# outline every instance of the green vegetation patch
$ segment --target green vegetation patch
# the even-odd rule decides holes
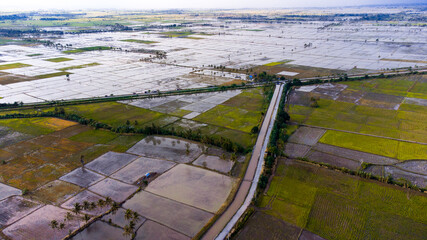
[[[127,42],[139,43],[144,44],[149,44],[160,43],[156,41],[141,40],[135,39],[125,39],[120,41]]]
[[[328,130],[322,137],[319,142],[336,146],[384,156],[398,159],[404,161],[404,160],[421,159],[427,159],[427,145],[418,144],[383,138],[350,133],[345,132],[333,131]]]
[[[194,32],[190,31],[168,31],[166,32],[162,32],[159,34],[169,37],[187,37],[193,34],[195,34]]]
[[[84,132],[83,132],[73,136],[69,138],[71,140],[81,142],[96,143],[101,144],[105,144],[111,141],[117,137],[119,136],[119,135],[113,132],[104,130],[89,130]]]
[[[89,119],[93,119],[103,123],[108,124],[114,127],[123,126],[128,120],[133,125],[135,120],[140,124],[146,123],[154,120],[164,115],[164,114],[145,109],[132,106],[115,102],[106,102],[104,103],[86,104],[67,107],[65,108],[66,112],[73,112],[79,115]]]
[[[62,62],[74,60],[74,59],[67,58],[63,57],[60,57],[56,58],[46,59],[45,61],[53,62],[57,63],[58,62]]]
[[[96,51],[109,50],[113,49],[111,47],[101,46],[93,46],[95,47],[90,47],[78,48],[73,50],[69,50],[63,51],[63,53],[70,54],[86,52],[91,51]]]
[[[370,153],[389,157],[393,158],[397,158],[398,145],[399,145],[398,141],[376,137],[362,135],[350,133],[335,131],[327,131],[318,142],[351,149]]]
[[[54,77],[68,75],[73,73],[65,72],[61,71],[63,72],[58,72],[46,74],[38,75],[34,77],[37,79],[41,79],[50,78]]]
[[[293,61],[291,60],[283,60],[285,61],[273,62],[266,64],[262,65],[264,66],[269,66],[269,67],[283,64]]]
[[[54,132],[56,130],[52,128],[46,123],[49,121],[48,118],[20,118],[18,119],[4,119],[0,120],[0,126],[4,126],[12,129],[16,131],[36,136],[42,135]]]
[[[33,54],[25,55],[31,57],[37,56],[41,56],[44,54],[37,53],[35,54]]]
[[[92,63],[80,65],[67,67],[59,69],[59,70],[64,71],[66,71],[76,69],[88,68],[87,67],[102,65],[101,64],[94,62],[96,63]]]
[[[249,133],[253,127],[258,125],[261,115],[259,111],[249,111],[239,108],[222,105],[218,105],[210,110],[206,112],[201,114],[194,119],[198,121],[220,126],[238,130]]]
[[[19,68],[28,67],[32,65],[20,63],[10,63],[12,64],[8,64],[0,65],[0,70],[5,70]]]

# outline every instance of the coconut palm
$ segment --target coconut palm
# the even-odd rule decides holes
[[[64,222],[67,221],[71,220],[72,218],[72,216],[70,212],[67,212],[67,213],[64,218]]]
[[[73,213],[74,212],[77,216],[81,211],[81,207],[80,203],[76,202],[74,205]]]
[[[140,215],[136,212],[134,210],[133,215],[133,219],[136,223],[137,222],[140,220]]]
[[[84,210],[88,210],[90,207],[90,203],[88,201],[84,201],[83,204],[83,208]]]
[[[86,223],[90,220],[90,216],[87,214],[86,213],[83,217],[83,219]]]
[[[105,200],[105,202],[107,205],[111,205],[113,202],[111,198],[109,197],[108,196]]]
[[[119,208],[119,205],[115,202],[113,202],[112,205],[111,210],[112,214],[115,214]]]
[[[97,204],[100,208],[104,207],[106,203],[103,199],[99,199],[97,203]]]
[[[125,212],[124,218],[127,220],[131,220],[129,219],[133,218],[133,211],[129,209],[128,208]]]
[[[52,229],[56,229],[58,226],[58,222],[56,220],[52,220],[49,224]]]
[[[123,235],[126,236],[130,236],[130,238],[133,234],[133,230],[127,225],[126,226],[125,224],[124,229]]]
[[[90,210],[92,210],[96,208],[97,206],[96,202],[91,202],[90,205]]]

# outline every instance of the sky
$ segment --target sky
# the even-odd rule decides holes
[[[346,6],[369,5],[377,4],[382,5],[405,3],[426,3],[426,0],[0,0],[0,10],[34,10],[57,9],[75,10],[76,9],[108,9],[112,8],[121,9],[149,9],[194,8],[198,9],[213,8],[220,8],[224,9],[235,8],[287,8],[310,7],[335,7]]]

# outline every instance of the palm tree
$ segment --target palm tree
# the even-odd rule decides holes
[[[111,209],[112,214],[115,214],[119,208],[119,205],[115,202],[113,202]]]
[[[105,203],[108,205],[111,205],[113,201],[112,200],[110,197],[108,197],[105,199]]]
[[[124,229],[123,235],[126,236],[132,236],[133,234],[133,232],[131,228],[127,225],[126,226],[125,224]]]
[[[97,204],[101,209],[106,203],[103,199],[99,199]]]
[[[67,221],[71,220],[72,218],[72,216],[70,212],[67,212],[67,213],[64,218],[64,222]]]
[[[91,202],[90,205],[90,210],[92,210],[96,208],[97,206],[96,202]]]
[[[84,219],[86,223],[90,220],[90,216],[87,214],[85,214],[83,218],[83,221]]]
[[[133,213],[133,221],[134,219],[136,223],[137,222],[140,220],[140,216],[135,210]]]
[[[51,225],[49,226],[53,229],[56,229],[58,226],[58,222],[56,220],[52,220],[49,225]]]
[[[127,209],[125,213],[124,217],[126,220],[130,220],[133,216],[133,211],[129,209]]]
[[[78,215],[81,211],[81,206],[77,201],[74,205],[74,207],[73,212],[76,214],[74,215]]]
[[[88,210],[90,207],[90,203],[88,201],[84,201],[83,204],[83,208],[84,210]]]

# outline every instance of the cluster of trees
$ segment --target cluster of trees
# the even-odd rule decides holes
[[[27,20],[28,18],[28,16],[24,14],[14,14],[10,15],[0,15],[0,21],[11,20]]]
[[[91,211],[109,206],[111,207],[109,211],[111,214],[115,215],[119,209],[120,205],[109,197],[104,200],[100,199],[96,202],[85,201],[82,203],[76,202],[73,207],[72,211],[75,215],[75,217],[68,211],[63,220],[52,220],[48,225],[53,229],[57,229],[61,230],[65,228],[67,222],[72,220],[76,217],[78,220],[82,211]],[[131,238],[132,240],[135,236],[136,232],[136,224],[141,218],[140,214],[130,209],[126,209],[124,216],[124,220],[128,223],[124,227],[123,235]],[[88,225],[88,221],[91,219],[91,215],[85,214],[81,217]],[[114,225],[111,218],[108,221],[109,224]],[[69,238],[72,233],[70,229],[69,231]]]
[[[26,35],[37,36],[49,34],[54,35],[62,35],[65,33],[62,31],[56,30],[46,31],[48,30],[34,29],[13,29],[3,28],[1,29],[0,30],[0,36],[9,37],[21,37]]]
[[[274,74],[268,74],[268,73],[264,71],[260,73],[254,73],[253,75],[255,83],[256,82],[269,82],[281,80],[285,80],[285,78],[284,76],[280,76],[280,77]]]
[[[0,108],[5,108],[14,107],[23,106],[23,102],[21,101],[22,102],[7,103],[0,103]]]

